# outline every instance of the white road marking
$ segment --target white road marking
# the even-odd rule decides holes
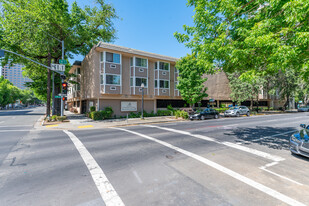
[[[267,169],[265,168],[271,167],[278,164],[280,162],[274,162],[270,163],[265,165],[266,166],[258,167],[261,169],[274,175],[281,178],[289,181],[299,185],[302,186],[303,186],[303,184],[293,180],[284,176],[278,174]]]
[[[201,156],[195,154],[188,151],[172,145],[168,143],[154,138],[146,135],[125,129],[121,128],[112,128],[114,129],[124,131],[132,134],[137,135],[149,140],[156,142],[169,148],[177,151],[201,162],[234,178],[260,191],[287,204],[289,205],[298,206],[304,206],[306,205],[285,195],[272,189],[257,182],[244,176],[229,169],[220,165]]]
[[[273,161],[281,161],[285,160],[284,158],[266,153],[264,152],[253,149],[243,146],[233,143],[227,142],[223,142],[216,140],[213,138],[202,135],[196,134],[191,134],[190,132],[184,131],[168,128],[151,125],[142,125],[146,127],[151,127],[169,131],[173,132],[187,135],[201,139],[208,141],[214,142],[218,144],[222,144],[229,147],[253,154],[264,158],[269,159]]]
[[[295,132],[295,130],[291,131],[290,131],[282,133],[269,136],[262,137],[257,139],[252,140],[252,142],[259,141],[263,139],[272,138],[272,137],[281,136],[286,134]]]
[[[135,170],[134,169],[133,173],[139,183],[142,184],[143,183],[141,179]]]
[[[72,133],[66,130],[63,130],[70,138],[74,144],[76,148],[80,154],[86,165],[97,187],[106,206],[124,206],[124,204],[119,196],[107,178],[103,171],[89,152],[79,139]]]
[[[0,121],[0,124],[4,123],[4,121]]]
[[[264,167],[260,167],[260,169],[261,169],[272,174],[281,178],[289,181],[301,186],[302,186],[304,185],[300,183],[284,176],[278,174],[269,170]]]

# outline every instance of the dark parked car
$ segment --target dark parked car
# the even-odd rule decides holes
[[[203,120],[212,118],[216,119],[219,118],[219,112],[213,109],[212,109],[207,108],[202,111],[202,112],[191,115],[189,117],[190,120]]]
[[[290,140],[290,147],[289,145],[290,150],[293,154],[297,154],[308,157],[309,159],[309,135],[308,137],[309,131],[309,125],[301,124],[300,127],[304,128],[302,129],[298,132],[291,135]]]

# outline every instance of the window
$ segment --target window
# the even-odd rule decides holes
[[[133,66],[133,57],[131,57],[130,60],[130,66]]]
[[[179,71],[175,66],[175,73],[178,73]]]
[[[133,86],[133,78],[130,78],[130,86]]]
[[[169,88],[169,81],[161,80],[160,81],[160,88]]]
[[[111,52],[106,52],[106,61],[108,62],[115,63],[119,63],[120,65],[120,54],[110,53]]]
[[[136,56],[135,61],[135,66],[143,67],[147,67],[147,59],[137,58]]]
[[[102,73],[100,76],[100,84],[104,84],[104,77]]]
[[[109,84],[120,85],[120,76],[118,75],[106,75],[106,84]]]
[[[144,84],[144,86],[147,87],[147,79],[145,78],[136,78],[136,86],[141,86],[142,84],[143,82]]]
[[[169,63],[161,62],[159,62],[159,69],[162,70],[169,70]],[[155,65],[155,69],[158,69],[158,65],[156,61]]]

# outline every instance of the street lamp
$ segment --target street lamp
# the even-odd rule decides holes
[[[145,87],[144,83],[141,84],[142,92],[142,106],[141,119],[144,119],[143,110],[144,112],[144,87]]]

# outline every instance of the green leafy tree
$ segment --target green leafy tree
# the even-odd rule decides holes
[[[0,77],[0,106],[4,107],[9,104],[12,104],[21,97],[21,90],[13,85],[9,80],[5,79],[2,77]]]
[[[0,0],[2,6],[0,22],[0,46],[28,57],[41,63],[49,66],[52,62],[57,63],[61,57],[61,51],[62,47],[61,43],[54,38],[65,41],[65,58],[71,58],[77,54],[86,55],[92,47],[100,41],[110,42],[114,40],[116,31],[113,24],[113,20],[118,18],[113,7],[102,0],[96,0],[96,6],[82,8],[75,2],[69,7],[67,0],[51,0],[47,1],[37,0],[31,0],[27,1],[21,0]],[[34,81],[28,85],[32,88],[39,98],[47,101],[47,107],[46,114],[50,115],[50,108],[51,86],[50,87],[51,72],[43,68],[15,55],[7,54],[5,60],[11,59],[15,62],[25,65],[25,74]],[[55,88],[56,92],[60,92],[60,84]],[[60,82],[60,77],[56,74],[56,82]],[[46,98],[41,97],[46,96]]]
[[[237,71],[241,73],[248,71],[266,73],[272,75],[282,71],[292,70],[301,74],[302,78],[306,80],[309,75],[309,52],[308,48],[309,42],[309,0],[241,0],[223,1],[215,0],[211,1],[207,0],[188,0],[188,6],[193,6],[195,11],[194,20],[194,26],[184,26],[185,33],[183,34],[177,32],[174,34],[178,41],[183,43],[194,52],[196,52],[198,61],[205,66],[206,73],[214,73],[217,68],[221,68],[226,72],[232,72]]]
[[[260,92],[265,89],[266,85],[266,80],[264,77],[256,75],[257,74],[250,74],[246,73],[240,74],[237,72],[232,73],[228,74],[229,83],[231,90],[231,96],[232,100],[240,104],[245,101],[250,100],[251,103],[250,106],[251,111],[253,108],[253,102],[256,102],[258,106],[259,96]]]
[[[178,88],[181,95],[181,97],[192,107],[194,107],[194,104],[202,100],[203,98],[208,96],[206,93],[207,88],[202,84],[208,79],[203,77],[204,72],[205,72],[202,66],[200,66],[195,56],[195,54],[190,54],[192,55],[186,55],[188,56],[182,58],[177,62],[176,66],[179,71],[179,75],[178,80],[179,84],[177,86],[177,90]]]

